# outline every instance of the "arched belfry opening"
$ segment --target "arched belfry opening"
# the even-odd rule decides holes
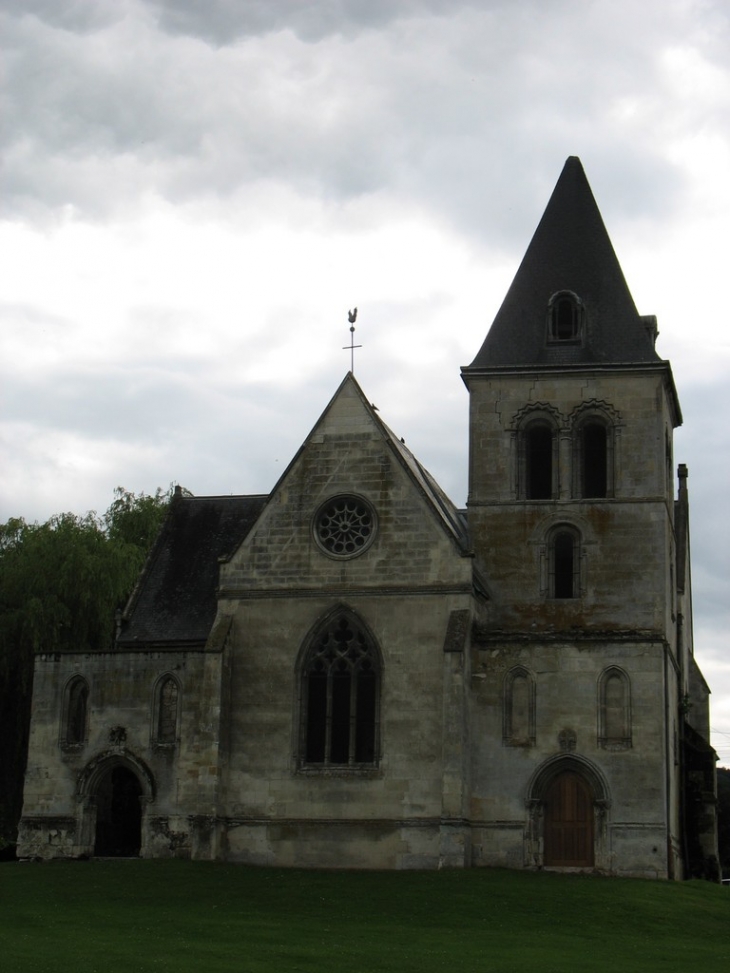
[[[535,422],[528,426],[525,433],[525,499],[538,500],[550,499],[554,493],[553,477],[554,430],[547,423]]]
[[[140,854],[142,839],[142,809],[143,789],[135,773],[123,764],[114,764],[99,779],[95,790],[96,810],[96,827],[94,847],[94,855],[104,857],[134,857]]]

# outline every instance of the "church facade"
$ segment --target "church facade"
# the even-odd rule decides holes
[[[606,874],[674,878],[713,873],[717,857],[714,754],[709,743],[708,688],[695,661],[692,640],[687,470],[675,472],[671,439],[682,418],[670,367],[655,351],[656,319],[637,312],[578,158],[570,158],[482,348],[462,373],[470,398],[469,493],[466,511],[457,508],[371,405],[349,373],[274,489],[263,497],[176,497],[108,651],[38,655],[19,855],[44,858],[101,855],[175,856],[301,867],[421,868],[489,866],[594,870]]]

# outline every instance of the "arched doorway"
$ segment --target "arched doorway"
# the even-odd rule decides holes
[[[547,787],[544,798],[544,842],[543,861],[545,866],[564,867],[594,867],[594,795],[584,777],[575,771],[564,771],[556,776]]]
[[[528,785],[526,795],[528,815],[526,854],[530,863],[538,867],[573,868],[587,868],[610,871],[610,860],[606,844],[607,822],[611,803],[608,783],[599,767],[579,754],[572,752],[560,754],[548,759],[537,768]]]
[[[95,790],[96,806],[96,827],[94,855],[106,857],[133,857],[138,855],[141,847],[142,787],[136,775],[126,767],[119,763],[110,767],[99,781]]]

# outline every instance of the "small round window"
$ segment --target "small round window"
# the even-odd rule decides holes
[[[333,556],[342,558],[353,557],[364,551],[372,541],[375,535],[376,521],[374,510],[364,499],[355,496],[343,495],[327,500],[317,512],[314,523],[314,531],[316,539],[325,552]]]

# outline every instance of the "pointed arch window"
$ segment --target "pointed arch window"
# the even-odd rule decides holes
[[[553,599],[572,599],[580,597],[581,591],[581,538],[577,529],[568,525],[560,525],[551,532],[548,539],[548,596]]]
[[[503,691],[503,741],[506,746],[519,747],[529,747],[535,745],[535,684],[533,675],[523,667],[519,666],[510,670],[505,676]]]
[[[548,306],[548,341],[553,342],[575,342],[580,340],[582,328],[583,306],[577,295],[570,291],[560,291],[551,297]]]
[[[63,745],[70,747],[81,747],[85,743],[87,731],[89,687],[85,679],[80,676],[76,676],[68,683],[64,697],[64,705],[61,740]]]
[[[176,679],[171,674],[166,674],[159,679],[156,686],[154,696],[152,738],[155,743],[166,747],[173,746],[177,741],[180,692],[180,688]]]
[[[600,676],[598,690],[598,743],[600,747],[610,750],[628,750],[632,745],[630,680],[625,671],[618,667],[608,667]]]
[[[313,637],[305,654],[301,672],[300,765],[314,767],[357,767],[377,764],[379,751],[379,715],[381,672],[380,656],[374,641],[363,625],[350,612],[339,612],[322,626]]]

